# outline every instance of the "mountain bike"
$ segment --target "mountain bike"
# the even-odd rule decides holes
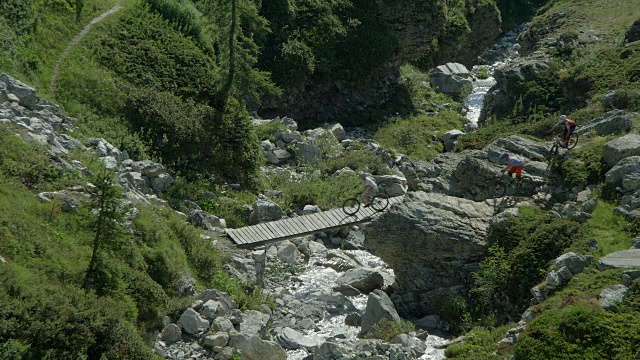
[[[362,207],[364,207],[364,199],[362,193],[357,196],[358,197],[350,198],[344,201],[342,208],[345,213],[346,214],[351,216],[356,214],[360,209]],[[369,206],[377,212],[380,212],[386,209],[389,203],[388,197],[384,191],[380,192],[381,187],[380,186],[377,194],[371,197],[370,201]]]
[[[547,160],[551,161],[556,156],[558,155],[560,147],[568,150],[572,149],[577,145],[578,141],[578,134],[575,132],[571,134],[570,139],[566,140],[561,136],[557,136],[554,138],[554,142],[552,146],[547,154]]]
[[[522,181],[519,180],[514,176],[506,171],[504,171],[497,184],[495,190],[495,197],[504,197],[506,194],[509,188],[514,188],[516,194],[522,185]]]

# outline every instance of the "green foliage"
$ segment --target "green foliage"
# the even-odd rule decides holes
[[[597,137],[586,144],[570,152],[570,157],[561,159],[557,166],[559,168],[563,183],[571,187],[578,185],[595,184],[599,183],[604,179],[604,175],[608,168],[602,159],[602,150],[604,143],[609,140],[605,137]]]
[[[366,334],[364,338],[376,339],[380,339],[386,341],[388,341],[401,334],[407,334],[415,330],[414,324],[408,321],[404,320],[391,320],[384,318],[379,321],[373,325],[371,331]]]
[[[446,131],[462,127],[462,118],[456,113],[452,111],[444,111],[432,116],[428,115],[413,117],[406,119],[400,119],[394,122],[389,123],[381,127],[374,136],[375,140],[386,148],[393,149],[412,158],[416,158],[430,160],[443,149],[442,145],[438,142],[434,144],[432,137],[438,138]]]
[[[422,111],[429,112],[439,111],[441,106],[445,104],[453,104],[453,110],[458,111],[463,107],[445,94],[435,91],[430,85],[430,78],[428,73],[423,72],[414,66],[407,64],[400,67],[401,81],[401,85],[405,87],[411,102],[409,107],[414,113]]]
[[[436,312],[440,317],[441,319],[449,324],[449,331],[453,334],[460,334],[470,330],[473,324],[471,312],[466,300],[461,296],[453,291],[447,290],[439,296],[439,298],[435,305]]]
[[[180,31],[185,35],[193,37],[194,40],[199,41],[202,46],[211,46],[211,40],[206,32],[201,13],[195,7],[192,2],[185,0],[145,0],[152,10],[159,13],[165,19],[169,21]]]
[[[517,123],[509,121],[503,121],[489,120],[486,125],[473,132],[466,133],[458,137],[455,150],[459,151],[467,149],[482,149],[491,142],[499,138],[515,134],[527,138],[538,141],[545,136],[557,121],[557,117],[550,114],[541,118],[534,118],[529,122]]]
[[[121,206],[122,189],[117,185],[113,172],[104,170],[97,175],[93,181],[96,187],[91,194],[91,209],[95,215],[90,221],[95,234],[92,243],[92,254],[83,284],[83,288],[88,292],[92,290],[101,296],[119,288],[119,275],[117,269],[111,266],[109,258],[121,248],[124,239],[121,224],[124,220],[124,215]]]
[[[254,127],[256,135],[260,141],[267,140],[272,140],[272,136],[274,132],[280,129],[284,130],[286,127],[282,122],[278,121],[273,121],[268,123],[259,125]]]
[[[450,358],[469,360],[502,360],[506,355],[496,354],[496,344],[503,338],[505,334],[514,324],[508,324],[499,327],[491,328],[478,327],[465,334],[464,341],[454,344],[448,346],[445,351],[445,357]]]
[[[529,304],[529,289],[539,281],[546,271],[548,262],[562,253],[564,249],[571,245],[580,228],[577,222],[551,217],[542,211],[534,208],[520,207],[520,216],[509,218],[507,226],[492,227],[489,232],[488,241],[491,250],[481,265],[479,270],[474,276],[475,283],[470,293],[477,298],[479,305],[483,312],[495,314],[499,321],[501,314],[506,313],[513,317],[518,316]]]
[[[333,177],[329,175],[322,175],[318,172],[314,172],[300,179],[290,178],[288,174],[280,174],[272,176],[266,180],[265,188],[279,190],[283,192],[282,197],[273,200],[284,209],[300,209],[309,204],[316,205],[323,209],[327,209],[341,207],[344,200],[348,198],[353,197],[362,191],[361,185],[361,181],[355,177]]]
[[[0,309],[0,348],[0,357],[6,359],[20,358],[39,359],[83,359],[88,358],[131,359],[155,359],[152,350],[146,346],[129,321],[128,307],[124,302],[105,297],[100,298],[86,294],[75,286],[48,282],[45,273],[31,274],[24,268],[16,264],[11,264],[0,267],[0,300],[3,305]]]
[[[384,175],[388,173],[388,166],[382,161],[381,157],[374,154],[368,150],[350,150],[325,160],[319,165],[320,169],[327,175],[333,175],[336,171],[346,167],[356,172],[365,171],[377,175]]]
[[[533,359],[546,359],[550,358],[563,359],[629,359],[638,357],[640,353],[640,322],[635,315],[626,313],[618,314],[608,312],[600,308],[596,303],[585,301],[577,304],[564,307],[555,311],[546,311],[529,324],[526,332],[520,338],[515,350],[515,355],[520,358]]]
[[[60,174],[56,169],[51,166],[50,160],[45,148],[36,143],[26,143],[21,138],[17,136],[6,126],[0,126],[0,161],[0,173],[9,176],[17,178],[26,186],[33,189],[36,188],[44,182],[53,180],[59,178]]]
[[[482,67],[478,69],[477,73],[477,77],[480,79],[487,79],[489,76],[489,70],[486,68],[484,67]]]
[[[119,17],[116,22],[110,22],[106,30],[88,38],[86,46],[94,49],[96,59],[103,65],[135,86],[173,93],[181,97],[207,101],[216,93],[216,67],[212,59],[203,52],[194,42],[187,39],[179,32],[172,29],[160,15],[145,12],[144,9],[137,8],[129,11]]]

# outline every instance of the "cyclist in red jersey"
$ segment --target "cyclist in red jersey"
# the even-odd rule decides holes
[[[563,147],[567,148],[569,143],[570,138],[573,132],[575,131],[576,125],[574,121],[566,117],[566,115],[561,115],[560,118],[559,122],[551,129],[551,132],[557,128],[558,127],[562,125],[564,126],[563,137],[564,142]]]

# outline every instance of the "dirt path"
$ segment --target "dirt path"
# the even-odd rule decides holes
[[[54,68],[49,87],[49,93],[50,97],[53,97],[55,91],[57,79],[59,75],[60,67],[61,64],[73,47],[79,43],[82,39],[90,30],[92,26],[100,22],[110,15],[124,8],[120,5],[117,5],[93,19],[69,42],[60,56]]]

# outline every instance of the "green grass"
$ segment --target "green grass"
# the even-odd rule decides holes
[[[462,342],[450,345],[446,348],[445,352],[446,358],[451,358],[465,360],[500,360],[509,356],[509,354],[501,355],[495,354],[497,348],[496,344],[503,338],[508,330],[516,325],[513,324],[508,324],[493,328],[476,328],[465,334],[465,338]]]
[[[406,155],[412,158],[430,160],[443,150],[442,144],[438,141],[433,144],[432,135],[439,139],[444,132],[455,129],[461,129],[463,124],[463,118],[455,112],[447,110],[438,113],[434,115],[427,115],[413,116],[406,119],[399,119],[394,122],[390,122],[384,125],[378,130],[374,136],[375,140],[384,147]]]
[[[592,214],[593,218],[584,224],[581,229],[582,233],[579,241],[575,243],[569,250],[574,249],[582,252],[589,251],[596,259],[612,252],[629,249],[631,245],[631,238],[634,236],[628,230],[630,224],[621,217],[613,215],[613,209],[618,205],[601,200]],[[598,243],[598,250],[593,250],[587,247],[586,243],[591,240],[596,240]]]

